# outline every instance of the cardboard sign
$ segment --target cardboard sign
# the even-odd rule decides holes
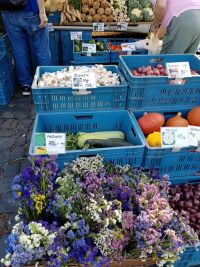
[[[82,43],[82,52],[92,53],[96,53],[96,44]]]
[[[56,155],[57,154],[62,154],[66,152],[66,148],[65,150],[66,144],[66,134],[64,133],[45,133],[46,143],[46,149],[48,154]]]
[[[125,43],[121,44],[122,51],[124,51],[131,52],[136,50],[135,45],[134,43]]]
[[[200,127],[196,126],[188,126],[188,144],[191,146],[200,147]]]
[[[83,73],[74,73],[72,77],[72,88],[75,89],[84,89],[82,90],[89,88],[96,88],[96,80],[95,73],[91,72],[87,72]]]
[[[172,63],[166,63],[166,68],[168,73],[168,77],[171,78],[178,78],[191,77],[192,75],[191,76],[191,71],[190,67],[189,62],[174,62]]]
[[[70,36],[71,40],[82,40],[82,32],[70,32]]]
[[[126,22],[118,22],[117,25],[117,30],[120,30],[122,31],[125,30],[123,31],[127,30],[128,26],[128,23]]]
[[[161,130],[161,141],[162,147],[172,147],[176,148],[187,147],[188,145],[188,128],[186,127],[162,127]]]
[[[93,31],[104,32],[104,23],[93,23]]]

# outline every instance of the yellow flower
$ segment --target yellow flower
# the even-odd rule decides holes
[[[17,194],[20,198],[22,194],[23,193],[19,191],[18,193],[17,191]]]
[[[45,195],[40,194],[36,194],[32,196],[33,199],[35,203],[35,207],[38,214],[40,214],[44,208],[44,203],[46,198]]]

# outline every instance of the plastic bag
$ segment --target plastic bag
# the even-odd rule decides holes
[[[163,41],[162,43],[161,39],[160,41],[156,33],[155,35],[152,33],[151,32],[148,48],[147,46],[148,52],[148,54],[159,54],[162,48]]]

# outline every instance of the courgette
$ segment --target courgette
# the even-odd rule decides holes
[[[123,140],[119,138],[110,138],[108,139],[102,140],[96,139],[92,139],[86,140],[84,144],[84,148],[83,149],[95,148],[99,148],[114,147],[131,146],[133,146],[133,144],[124,140]]]

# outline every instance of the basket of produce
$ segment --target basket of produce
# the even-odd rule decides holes
[[[71,39],[71,32],[75,32],[74,31],[70,31],[62,30],[61,33],[62,49],[63,61],[63,65],[68,65],[72,63],[73,59],[73,41]],[[82,40],[88,40],[92,38],[91,33],[91,31],[82,30]]]
[[[144,149],[144,145],[140,138],[140,134],[137,133],[137,128],[138,126],[136,122],[133,123],[132,118],[127,111],[113,111],[103,111],[52,113],[40,113],[36,115],[29,151],[30,155],[45,154],[49,153],[45,145],[37,145],[44,141],[40,141],[41,137],[40,132],[43,137],[44,133],[66,133],[66,143],[63,154],[59,154],[59,150],[55,153],[58,154],[57,160],[60,168],[62,168],[66,163],[71,161],[78,156],[89,156],[99,154],[109,161],[118,164],[130,164],[136,167],[141,167],[142,160]]]
[[[123,39],[125,38],[106,38],[107,44],[110,50],[110,55],[111,59],[110,61],[114,63],[117,63],[119,60],[119,56],[121,55],[125,55],[142,54],[147,54],[147,50],[143,49],[136,49],[132,51],[128,51],[122,50],[122,45],[120,44],[129,43],[133,43],[139,40],[132,38]]]
[[[26,266],[30,265],[41,266],[64,266],[117,267],[121,266],[146,267],[155,262],[159,266],[170,266],[183,257],[189,249],[191,253],[199,243],[197,234],[184,218],[170,207],[169,196],[170,183],[167,176],[161,177],[153,171],[146,172],[134,169],[129,166],[122,166],[110,164],[98,156],[88,158],[77,158],[58,173],[58,165],[52,160],[44,158],[33,158],[31,164],[13,179],[13,186],[14,198],[20,208],[16,217],[17,222],[7,240],[8,252],[1,262],[7,266]],[[195,258],[191,257],[192,264]]]
[[[128,87],[126,82],[119,70],[117,66],[107,66],[98,65],[94,66],[85,66],[53,67],[38,67],[36,73],[32,86],[32,91],[35,109],[36,112],[51,111],[61,111],[92,110],[125,109],[126,104],[127,90]],[[91,88],[80,90],[72,87],[72,74],[77,71],[90,72],[95,73],[96,81],[96,88]]]
[[[156,110],[148,113],[134,112],[134,114],[142,131],[146,146],[144,154],[143,167],[147,169],[151,167],[158,168],[161,173],[164,174],[166,173],[170,175],[170,177],[184,176],[194,176],[199,174],[200,170],[200,153],[197,146],[187,146],[180,148],[176,149],[173,145],[170,147],[162,147],[161,138],[160,127],[188,127],[188,125],[196,126],[200,126],[200,107],[198,106],[190,110],[186,110],[180,109],[178,113],[173,111],[171,112],[157,112]],[[183,140],[183,144],[187,142]]]
[[[109,51],[104,39],[93,39],[89,40],[83,40],[85,41],[74,40],[73,50],[73,54],[74,64],[88,64],[105,63],[109,63],[110,61],[110,51]],[[85,47],[85,44],[89,44],[94,45],[96,51],[92,52],[91,53],[89,49],[86,45]]]
[[[49,32],[49,46],[51,54],[51,62],[53,66],[59,65],[60,67],[61,63],[61,44],[60,31],[52,31],[54,32]]]
[[[177,110],[181,106],[187,107],[189,108],[200,103],[200,91],[199,87],[200,79],[200,59],[195,55],[146,55],[137,55],[135,56],[121,56],[119,62],[119,67],[128,82],[129,86],[127,102],[127,109],[135,111],[139,110],[148,111],[155,109],[155,106],[162,110]],[[180,83],[176,84],[173,78],[168,79],[166,68],[166,63],[171,63],[174,62],[189,62],[192,73],[191,77],[183,78]]]

